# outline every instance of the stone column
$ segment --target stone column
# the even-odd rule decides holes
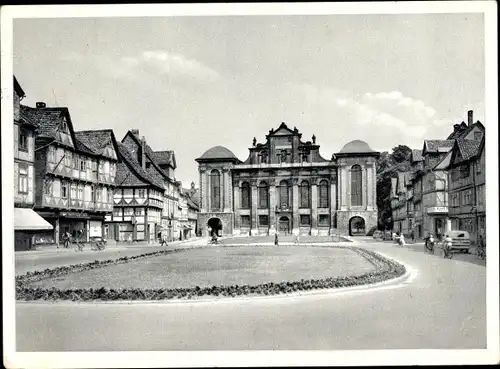
[[[57,248],[58,247],[60,246],[59,242],[60,238],[60,225],[59,216],[57,216],[55,220],[54,235],[54,240],[56,244]]]
[[[372,181],[373,175],[372,170],[372,166],[370,162],[369,161],[366,165],[366,178],[367,176],[366,183],[366,210],[370,210],[369,211],[373,210],[373,204],[372,193],[373,195],[372,186]]]
[[[298,207],[299,203],[298,194],[298,178],[293,178],[292,181],[293,184],[292,189],[292,232],[294,235],[298,235],[300,230],[299,227],[299,216]]]
[[[350,171],[348,167],[344,166],[342,166],[342,191],[341,195],[342,203],[342,210],[346,210],[351,206],[350,185]]]
[[[311,197],[310,201],[311,211],[311,235],[315,237],[318,233],[318,214],[317,210],[318,206],[318,199],[317,182],[317,178],[312,177],[311,182]]]
[[[367,209],[368,199],[368,168],[367,164],[363,164],[365,165],[362,165],[362,205],[363,209]]]
[[[223,192],[222,190],[223,196],[223,204],[222,208],[223,212],[230,212],[230,203],[229,198],[230,194],[229,175],[229,168],[225,167],[224,167],[222,171],[223,171],[222,182],[223,180],[223,188],[222,186]]]
[[[90,242],[90,219],[87,219],[86,222],[86,242]],[[101,227],[101,234],[102,236],[104,226],[102,222]]]
[[[207,189],[207,177],[206,168],[202,167],[199,168],[200,176],[200,196],[201,212],[207,212],[208,210],[207,195],[208,194]],[[170,214],[167,215],[170,217]]]
[[[258,222],[257,209],[258,201],[257,184],[257,180],[253,179],[252,181],[251,179],[251,235],[258,235]]]
[[[337,213],[338,208],[337,207],[337,177],[335,173],[332,173],[330,177],[330,233],[336,228],[335,219],[335,217]]]
[[[238,182],[234,182],[233,184],[234,198],[234,228],[233,232],[236,236],[240,234],[240,214],[239,210],[240,206],[240,183]]]
[[[276,180],[272,178],[269,182],[269,235],[274,235],[276,232]]]

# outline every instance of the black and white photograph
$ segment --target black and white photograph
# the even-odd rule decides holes
[[[430,1],[426,2],[67,5],[4,6],[1,10],[2,164],[3,361],[6,368],[57,368],[438,365],[499,363],[498,110],[497,4],[493,1]]]

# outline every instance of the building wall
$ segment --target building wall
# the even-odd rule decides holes
[[[271,235],[277,232],[289,232],[295,234],[327,235],[333,232],[345,234],[349,232],[349,224],[353,217],[363,217],[366,231],[377,224],[375,158],[369,157],[345,158],[339,159],[339,172],[335,163],[319,166],[309,163],[302,165],[290,165],[290,163],[283,163],[278,167],[272,165],[262,164],[255,168],[251,165],[232,165],[226,162],[214,163],[200,165],[200,178],[201,210],[198,216],[198,225],[205,236],[208,219],[218,216],[224,219],[223,233],[251,235]],[[350,176],[350,168],[355,164],[362,166],[362,204],[358,206],[351,205]],[[215,169],[220,172],[221,204],[220,209],[212,209],[209,172]],[[328,207],[319,208],[319,184],[321,180],[327,180],[329,187]],[[283,208],[280,198],[279,184],[283,180],[289,181],[289,208]],[[259,186],[263,180],[268,184],[268,207],[261,208],[259,202]],[[299,193],[303,180],[309,183],[309,206],[301,207]],[[243,183],[248,183],[250,187],[250,203],[248,208],[242,208],[241,203]],[[288,217],[288,225],[283,221]]]

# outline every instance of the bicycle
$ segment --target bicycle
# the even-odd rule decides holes
[[[80,240],[76,240],[72,242],[73,247],[77,252],[79,251],[83,251],[84,247],[84,245]]]
[[[93,240],[91,244],[91,249],[94,251],[101,251],[105,250],[107,243],[108,242],[104,239],[100,238]]]
[[[446,258],[450,259],[453,258],[453,253],[449,245],[448,246],[448,242],[444,241],[446,242],[443,242],[443,247],[442,245],[443,253],[443,257]]]

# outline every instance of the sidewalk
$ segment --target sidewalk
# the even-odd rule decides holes
[[[71,246],[68,248],[64,248],[61,244],[58,248],[56,245],[49,245],[45,246],[39,246],[36,250],[22,251],[16,251],[15,254],[16,256],[31,255],[52,254],[65,253],[76,253],[75,249]],[[139,248],[147,249],[149,247],[160,247],[160,243],[155,241],[155,242],[148,243],[143,241],[132,243],[122,242],[114,244],[108,244],[103,251],[114,250],[114,251],[119,250]],[[198,237],[194,237],[187,240],[169,242],[167,246],[173,246],[193,243],[202,239],[206,242],[205,238]],[[84,248],[82,252],[100,252],[98,251],[91,250],[91,243],[85,243]]]

